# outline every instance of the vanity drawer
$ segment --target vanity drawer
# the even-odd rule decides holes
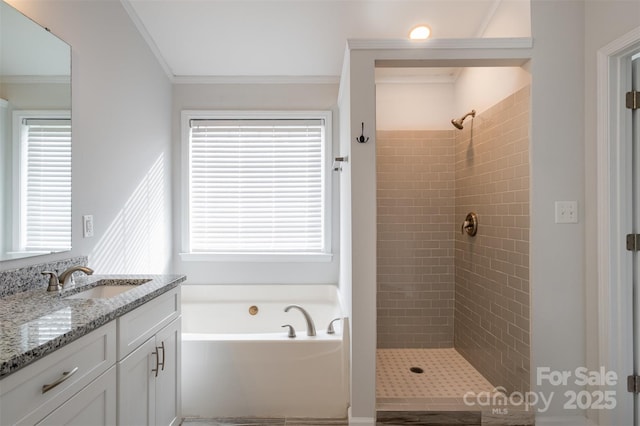
[[[116,323],[113,321],[14,373],[0,381],[0,425],[33,424],[43,418],[116,363]],[[43,389],[45,385],[50,385],[48,390]]]
[[[163,294],[132,311],[118,318],[118,353],[117,359],[121,360],[180,315],[180,286],[168,292]]]

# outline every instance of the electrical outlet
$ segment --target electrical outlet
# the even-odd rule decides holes
[[[555,201],[555,223],[562,224],[578,223],[578,208],[577,201]]]
[[[82,216],[83,222],[83,236],[84,238],[93,237],[94,233],[94,228],[93,224],[94,224],[92,215],[84,215]]]

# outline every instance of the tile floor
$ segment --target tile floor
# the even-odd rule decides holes
[[[464,404],[463,395],[470,391],[477,393],[484,392],[493,393],[494,387],[479,373],[453,348],[444,349],[377,349],[376,383],[376,395],[378,403],[378,409],[383,409],[389,405],[401,405],[411,401],[425,404],[420,408],[424,410],[441,410],[445,408],[469,410],[469,406]],[[413,373],[410,368],[420,368],[423,373]]]
[[[494,387],[453,348],[443,349],[377,349],[377,368],[376,366],[378,424],[410,425],[447,425],[452,424],[472,426],[479,425],[534,425],[533,413],[520,407],[507,407],[502,412],[507,414],[492,413],[491,409],[465,403],[464,394],[470,392],[477,394],[485,391],[487,395],[495,395]],[[422,369],[423,373],[415,373],[410,370],[415,367]]]

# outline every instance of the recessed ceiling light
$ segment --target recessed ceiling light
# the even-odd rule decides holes
[[[409,34],[409,38],[412,40],[423,40],[428,39],[431,33],[431,29],[426,25],[418,25],[411,30]]]

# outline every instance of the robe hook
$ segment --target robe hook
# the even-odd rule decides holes
[[[364,132],[364,124],[362,121],[362,128],[361,135],[355,139],[359,143],[364,143],[368,142],[369,138],[370,137],[366,137],[365,139]]]

